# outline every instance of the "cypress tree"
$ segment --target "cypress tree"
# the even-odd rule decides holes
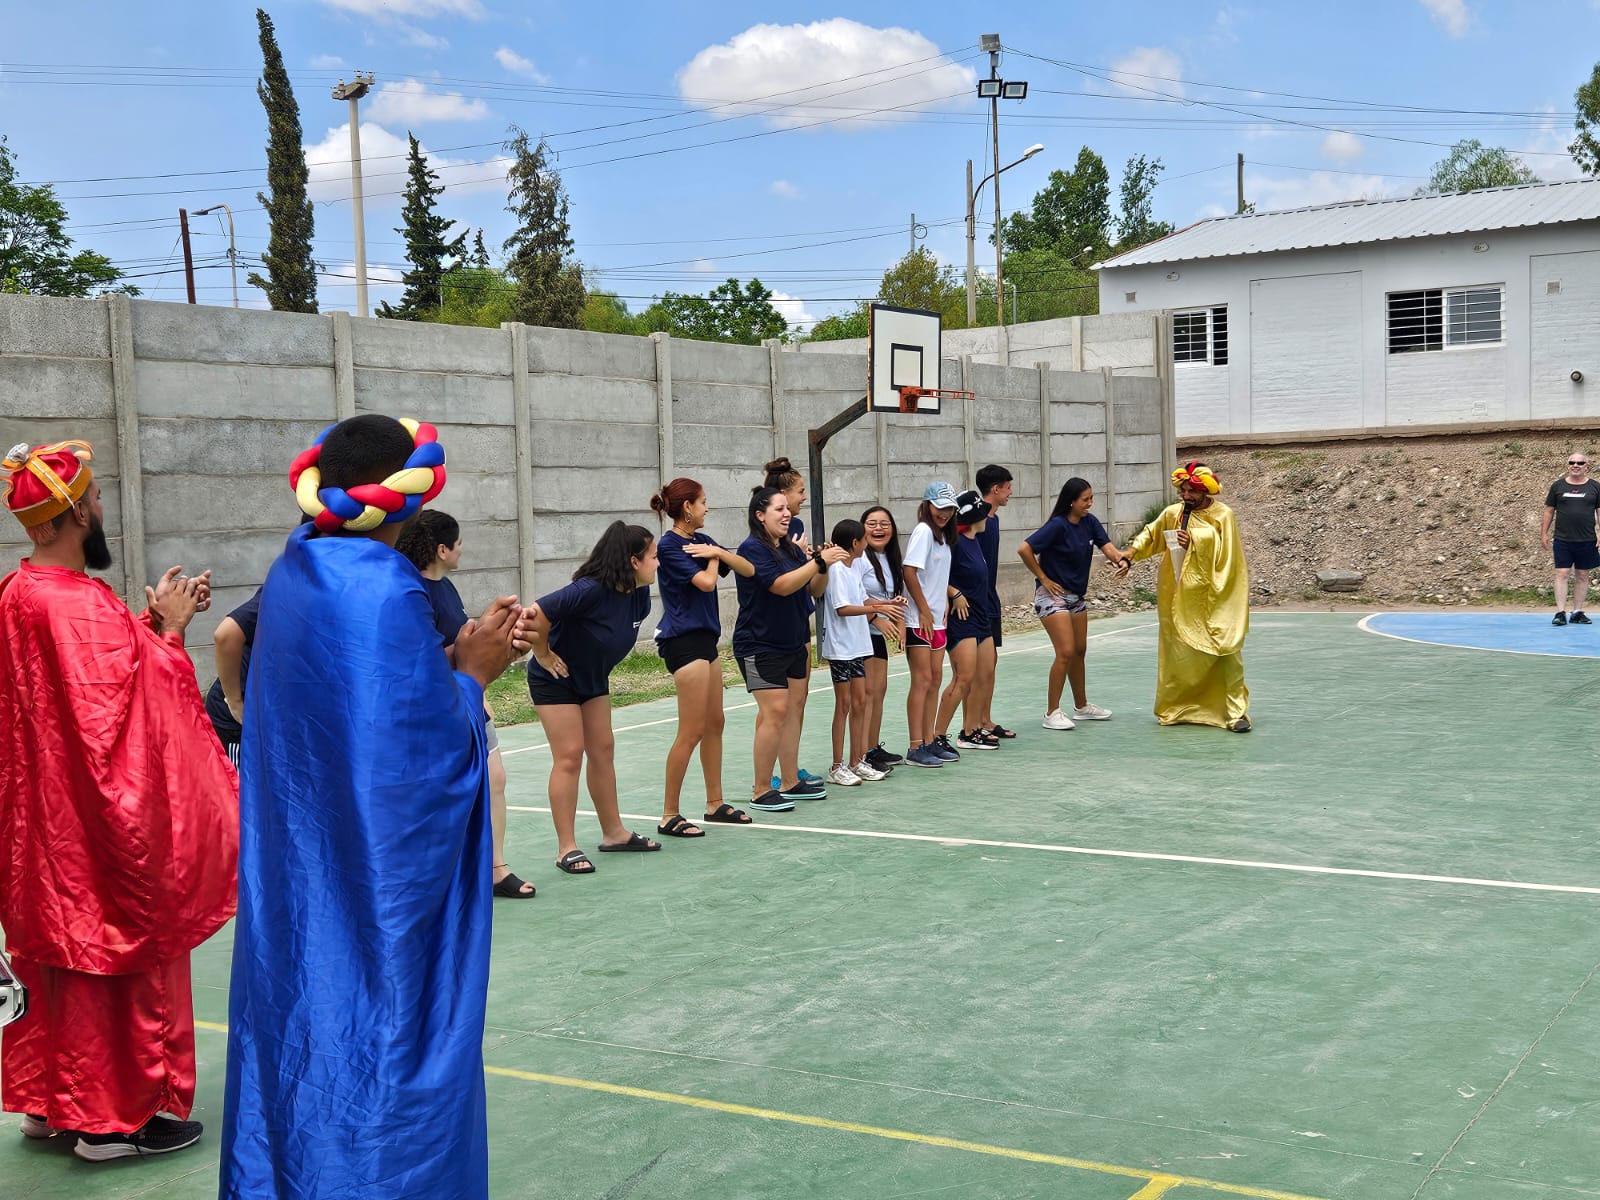
[[[508,173],[510,188],[507,210],[517,218],[518,228],[503,244],[508,256],[506,270],[516,285],[512,306],[513,319],[527,324],[580,329],[586,296],[581,267],[575,260],[568,216],[568,201],[558,173],[548,164],[546,143],[531,147],[526,132],[513,126],[513,134],[504,147],[515,159]]]
[[[474,268],[487,270],[490,266],[490,259],[483,240],[483,231],[481,227],[475,232],[471,256],[471,264]]]
[[[389,319],[417,320],[423,313],[443,307],[441,288],[445,258],[465,260],[465,231],[450,241],[445,240],[454,222],[435,213],[436,199],[444,190],[420,149],[419,141],[409,133],[408,181],[402,213],[403,226],[394,230],[405,238],[410,269],[402,274],[404,289],[398,308],[382,303],[377,315]]]
[[[256,10],[264,68],[257,90],[268,117],[267,174],[271,196],[258,192],[257,199],[269,215],[269,247],[262,257],[268,276],[251,273],[247,282],[265,291],[273,310],[313,313],[318,311],[316,267],[311,251],[314,222],[313,207],[306,194],[309,171],[305,160],[298,108],[276,39],[272,20],[264,10]]]

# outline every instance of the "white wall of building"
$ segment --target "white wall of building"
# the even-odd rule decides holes
[[[1228,365],[1174,364],[1177,436],[1235,435],[1600,415],[1600,230],[1593,222],[1394,242],[1105,269],[1100,272],[1101,310],[1106,315],[1156,309],[1176,310],[1227,305],[1230,343]],[[1502,343],[1393,355],[1387,349],[1387,295],[1398,290],[1502,285]],[[1575,369],[1586,377],[1580,384],[1569,377]]]

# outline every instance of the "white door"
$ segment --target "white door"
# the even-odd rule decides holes
[[[1600,250],[1532,256],[1530,262],[1530,414],[1533,419],[1600,415]],[[1582,383],[1571,380],[1572,371],[1582,372]]]
[[[1360,428],[1362,423],[1361,273],[1355,272],[1251,280],[1250,318],[1251,433]]]

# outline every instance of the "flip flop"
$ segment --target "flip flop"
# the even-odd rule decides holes
[[[600,852],[638,852],[659,851],[662,847],[660,843],[634,832],[630,832],[628,841],[619,844],[609,845],[602,843],[598,846]]]
[[[493,892],[498,897],[513,899],[530,899],[534,897],[537,889],[532,885],[526,883],[513,873],[509,873],[493,886]],[[525,891],[521,890],[526,886],[529,890]]]
[[[704,836],[704,830],[695,825],[680,814],[676,814],[669,819],[658,825],[658,833],[667,836],[683,838],[698,838]]]
[[[743,825],[753,824],[753,819],[745,812],[727,803],[722,803],[716,810],[706,813],[702,819],[707,822]]]
[[[595,869],[594,865],[581,850],[574,850],[563,855],[555,860],[556,867],[565,873],[573,875],[585,875],[594,873]]]

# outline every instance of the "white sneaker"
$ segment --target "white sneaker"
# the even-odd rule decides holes
[[[1072,718],[1079,721],[1107,720],[1114,714],[1110,710],[1091,703],[1074,709],[1072,713]]]
[[[1061,709],[1057,708],[1045,716],[1042,722],[1043,728],[1052,730],[1067,731],[1075,728],[1074,722]]]
[[[841,763],[832,767],[828,774],[827,779],[829,783],[841,786],[859,786],[863,780],[847,766]]]
[[[26,1137],[33,1139],[45,1139],[55,1136],[59,1131],[52,1127],[44,1118],[30,1114],[23,1114],[20,1124],[20,1131]]]
[[[868,782],[879,781],[887,777],[886,773],[870,765],[866,760],[862,759],[852,765],[849,769],[859,780]]]

